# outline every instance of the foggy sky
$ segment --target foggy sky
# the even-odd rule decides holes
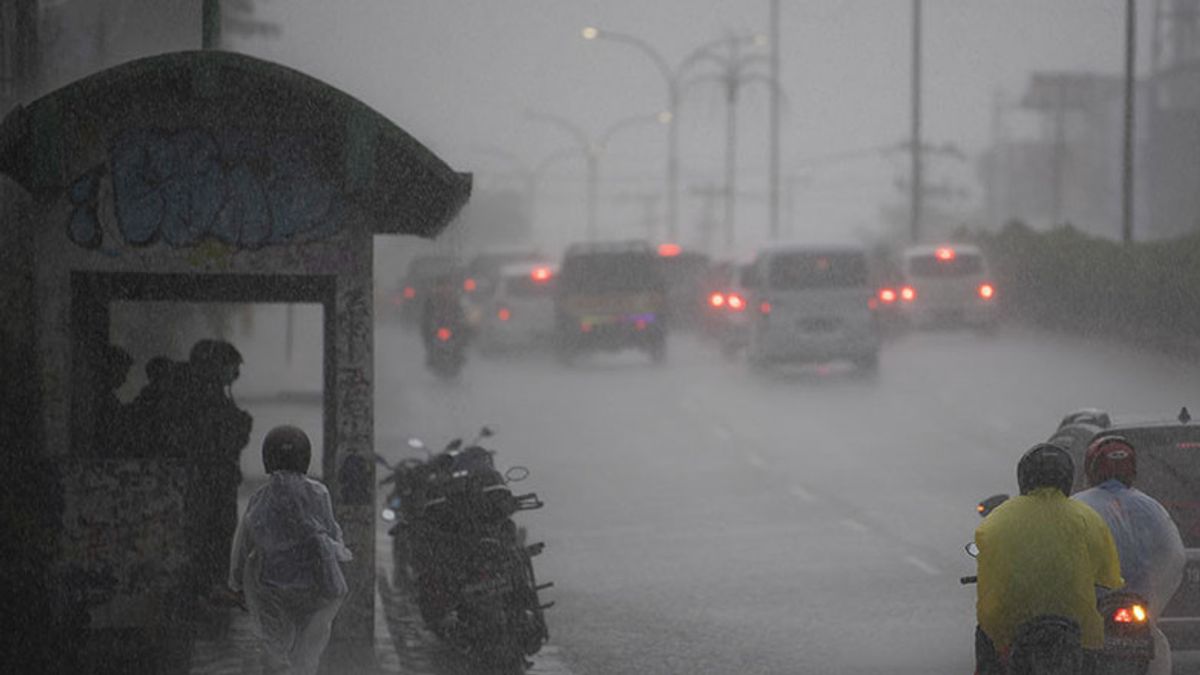
[[[380,110],[461,170],[475,171],[482,187],[493,173],[512,171],[514,165],[479,151],[483,145],[508,149],[529,166],[573,142],[558,129],[524,119],[524,110],[533,109],[570,118],[594,136],[618,119],[659,111],[666,105],[664,80],[643,54],[621,44],[582,41],[579,29],[589,24],[642,37],[673,64],[698,45],[726,35],[767,32],[768,0],[360,0],[334,3],[317,0],[263,0],[260,13],[282,24],[277,39],[233,40],[234,48],[291,66],[332,83]],[[905,141],[909,127],[910,3],[906,0],[784,0],[781,31],[782,82],[789,104],[783,119],[783,173],[799,176],[796,211],[805,235],[816,237],[878,225],[880,204],[902,198],[893,181],[907,169],[903,158],[871,158],[798,171],[795,160]],[[925,137],[934,144],[952,142],[975,154],[991,140],[993,99],[999,89],[1015,100],[1033,70],[1086,70],[1117,73],[1122,69],[1124,3],[1113,0],[925,0]],[[616,228],[636,218],[636,206],[626,199],[633,193],[663,191],[665,134],[660,127],[645,125],[617,133],[603,162],[602,194],[607,201],[600,222]],[[687,194],[688,186],[719,185],[724,154],[724,101],[716,86],[700,85],[688,92],[681,116],[681,223],[699,217],[701,198]],[[745,222],[745,242],[765,228],[767,93],[762,86],[743,88],[739,116],[739,222]],[[583,184],[581,162],[562,162],[560,176],[547,178],[540,221],[577,219]],[[969,162],[932,162],[930,176],[972,188],[967,211],[979,198],[973,156]],[[1140,65],[1146,67],[1150,6],[1143,9]]]

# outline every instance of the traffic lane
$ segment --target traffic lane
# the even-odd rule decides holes
[[[455,417],[472,407],[502,428],[499,459],[534,453],[532,486],[547,500],[547,511],[524,515],[535,538],[543,534],[551,546],[539,567],[544,578],[555,580],[566,602],[552,613],[552,624],[568,654],[611,671],[648,667],[642,659],[655,661],[654,672],[679,672],[681,655],[698,654],[690,672],[725,672],[748,663],[762,663],[763,673],[804,662],[815,668],[861,663],[866,672],[898,672],[903,645],[928,643],[927,635],[900,630],[943,620],[946,631],[963,626],[926,600],[918,604],[887,590],[893,587],[912,589],[914,577],[929,585],[929,570],[907,563],[878,566],[883,551],[859,522],[806,503],[808,494],[766,484],[761,466],[718,431],[669,407],[687,388],[721,386],[720,377],[707,381],[692,367],[710,362],[704,351],[673,348],[672,368],[647,369],[631,357],[598,358],[566,371],[534,361],[472,367],[449,402],[424,391],[408,404],[426,424],[438,416]],[[949,642],[948,657],[928,648],[908,650],[912,673],[964,662],[962,640]],[[722,634],[744,625],[745,640],[692,643],[690,635],[704,635],[708,623]],[[806,604],[782,591],[803,588]],[[878,651],[856,645],[859,637],[868,637]],[[719,595],[707,599],[696,589],[711,589]],[[571,599],[581,592],[578,614]],[[714,605],[725,609],[711,616]]]
[[[1106,343],[1087,343],[1018,330],[986,339],[969,332],[948,332],[912,334],[886,346],[876,386],[864,386],[848,373],[820,376],[802,369],[787,377],[761,377],[731,369],[721,390],[702,390],[705,400],[692,403],[700,415],[734,428],[774,466],[799,476],[813,476],[806,485],[823,498],[840,500],[933,557],[951,556],[953,565],[977,521],[972,508],[979,499],[997,492],[1016,493],[1015,466],[1023,450],[1049,436],[1064,413],[1081,407],[1098,406],[1114,411],[1142,411],[1170,418],[1194,393],[1200,365],[1163,356],[1134,352]],[[825,422],[797,431],[772,422],[802,409]]]

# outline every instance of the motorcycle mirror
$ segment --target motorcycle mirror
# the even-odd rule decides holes
[[[529,477],[530,473],[528,468],[521,466],[512,466],[505,473],[506,480],[510,482],[519,482]]]
[[[979,502],[976,508],[977,512],[981,517],[985,517],[990,514],[993,510],[1009,499],[1009,495],[1005,494],[995,494]]]
[[[487,426],[483,426],[479,434],[481,438],[489,438],[494,436],[494,432],[491,427]]]
[[[967,554],[973,558],[977,558],[979,553],[979,549],[975,542],[971,541],[973,542],[968,543],[964,548]]]

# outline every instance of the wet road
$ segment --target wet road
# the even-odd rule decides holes
[[[965,331],[906,335],[885,346],[880,372],[873,380],[834,367],[758,375],[688,335],[674,339],[666,366],[651,366],[640,353],[596,356],[567,369],[541,358],[472,359],[458,382],[442,383],[423,370],[419,342],[393,325],[377,331],[377,438],[381,452],[401,457],[406,436],[418,435],[434,447],[487,423],[497,428],[498,463],[528,465],[533,473],[526,486],[547,501],[546,509],[517,516],[548,549],[535,563],[540,576],[557,584],[546,596],[558,603],[549,616],[555,657],[576,673],[903,673],[970,672],[975,591],[956,582],[974,566],[962,550],[977,521],[972,507],[983,495],[1015,491],[1015,462],[1025,448],[1049,435],[1063,413],[1082,406],[1173,416],[1184,403],[1200,409],[1200,366],[1075,339],[1012,331],[985,338]]]

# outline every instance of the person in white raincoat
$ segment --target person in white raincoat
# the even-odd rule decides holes
[[[1105,436],[1091,443],[1085,457],[1085,472],[1091,488],[1075,494],[1073,498],[1086,503],[1101,515],[1108,525],[1117,547],[1126,590],[1137,593],[1147,600],[1155,646],[1155,653],[1148,672],[1152,675],[1170,674],[1172,666],[1170,647],[1165,636],[1154,623],[1181,583],[1186,554],[1178,529],[1165,508],[1150,496],[1133,487],[1136,476],[1136,450],[1128,440],[1119,436]]]
[[[273,428],[263,441],[263,462],[270,479],[252,495],[234,537],[228,585],[236,593],[244,593],[245,603],[259,627],[265,672],[304,675],[315,674],[330,636],[331,623],[339,610],[347,588],[339,563],[353,559],[343,542],[342,531],[333,514],[329,492],[323,484],[306,476],[311,457],[311,444],[305,432],[291,425]]]

